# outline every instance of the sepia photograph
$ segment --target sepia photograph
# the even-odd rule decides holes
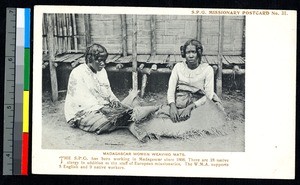
[[[245,48],[245,16],[172,15],[92,14],[62,13],[43,14],[42,31],[43,47],[42,74],[42,149],[128,150],[183,151],[243,152],[245,148]]]
[[[35,6],[33,54],[32,129],[32,174],[94,175],[146,176],[163,177],[207,177],[293,179],[295,175],[295,129],[296,29],[296,11],[284,10],[209,9],[193,8],[96,7],[85,6]],[[281,97],[278,93],[278,89],[286,89]]]

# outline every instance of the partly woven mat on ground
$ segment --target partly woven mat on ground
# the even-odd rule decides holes
[[[81,129],[88,132],[94,132],[98,134],[101,134],[106,132],[110,132],[117,129],[124,128],[128,128],[128,127],[130,123],[128,120],[130,120],[132,112],[132,110],[125,107],[112,108],[105,105],[102,109],[86,113],[86,114],[82,119],[77,121],[77,127]]]
[[[128,96],[122,101],[122,105],[119,107],[112,107],[108,105],[103,106],[100,110],[88,111],[81,111],[77,113],[75,117],[69,122],[70,126],[75,128],[77,127],[85,131],[90,132],[94,132],[98,134],[102,134],[102,133],[114,131],[114,130],[124,128],[128,128],[131,122],[132,107],[137,103],[136,98],[139,91],[130,91]]]
[[[131,125],[129,129],[140,141],[145,141],[149,138],[154,137],[158,138],[161,136],[179,138],[186,138],[198,135],[200,136],[207,135],[226,135],[229,129],[226,123],[226,117],[223,111],[218,108],[211,100],[207,100],[205,104],[196,108],[192,111],[191,116],[188,120],[179,122],[174,124],[169,117],[169,106],[164,106],[154,113],[150,114],[150,118],[144,120],[140,122],[136,122]],[[137,107],[134,109],[143,109],[143,107]],[[143,110],[138,110],[139,112],[143,112]],[[152,112],[148,110],[148,114]],[[179,110],[179,114],[183,111]],[[142,115],[145,116],[145,113]],[[132,111],[135,112],[136,110]]]

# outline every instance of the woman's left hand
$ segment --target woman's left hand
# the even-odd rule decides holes
[[[112,108],[117,108],[121,106],[121,103],[119,101],[115,100],[111,102],[110,105]]]
[[[186,107],[180,115],[179,119],[181,120],[179,121],[184,121],[190,118],[191,112],[196,106],[193,102],[192,104]]]

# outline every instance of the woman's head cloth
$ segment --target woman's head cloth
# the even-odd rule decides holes
[[[89,46],[87,46],[85,54],[85,57],[86,63],[89,63],[100,58],[104,60],[104,62],[107,58],[108,57],[108,53],[105,47],[99,44],[95,43]]]
[[[186,49],[188,45],[193,45],[197,48],[196,49],[198,56],[199,57],[201,58],[203,51],[203,47],[200,41],[199,41],[195,39],[191,39],[187,41],[184,45],[180,47],[181,55],[184,59],[186,56]]]

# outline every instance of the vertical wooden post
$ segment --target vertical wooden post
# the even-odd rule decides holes
[[[78,49],[77,36],[77,32],[76,23],[75,14],[72,14],[72,18],[73,28],[73,32],[74,46],[75,51],[76,53]]]
[[[243,24],[243,33],[242,48],[242,56],[245,57],[245,40],[246,32],[245,34],[246,24],[246,18],[244,15]]]
[[[121,22],[122,38],[122,52],[123,56],[127,56],[128,52],[127,54],[127,31],[126,20],[126,16],[127,15],[123,14],[121,16]]]
[[[137,91],[138,89],[138,82],[137,65],[137,15],[133,15],[132,24],[133,29],[132,44],[132,87],[134,91]]]
[[[84,14],[84,20],[85,30],[86,46],[90,45],[91,43],[90,27],[90,15],[88,14]]]
[[[43,27],[42,25],[43,39],[43,51],[46,55],[48,53],[47,42],[46,38],[47,30],[46,26],[48,25],[46,23],[47,15],[45,14],[44,13],[42,23]]]
[[[63,48],[62,50],[63,45],[62,36],[63,34],[62,33],[61,14],[58,14],[57,17],[57,21],[58,37],[58,53],[62,53],[62,52]]]
[[[56,69],[54,65],[55,56],[54,49],[54,39],[53,32],[54,34],[53,18],[53,14],[47,14],[47,25],[47,42],[49,58],[49,64],[51,83],[52,96],[52,100],[53,102],[57,101],[58,97],[58,91],[57,80]]]
[[[156,33],[155,35],[156,29],[156,22],[155,15],[151,15],[150,25],[151,33],[151,53],[152,57],[154,54],[155,56],[157,51],[156,44]]]
[[[63,35],[63,53],[66,53],[67,51],[67,39],[68,39],[67,35],[67,31],[66,18],[66,14],[62,14],[62,21]]]
[[[65,14],[65,24],[66,30],[65,28],[66,32],[65,34],[66,40],[66,52],[68,52],[69,48],[69,21],[68,14]]]
[[[56,54],[58,50],[58,39],[57,34],[58,36],[57,27],[57,23],[56,14],[54,14],[53,19],[54,33],[54,50]]]
[[[72,31],[71,16],[70,14],[66,14],[66,19],[67,25],[66,23],[67,31],[67,51],[69,52],[71,49],[71,45]]]
[[[202,28],[202,16],[200,15],[201,16],[197,16],[197,37],[196,35],[197,40],[201,42]]]
[[[142,79],[141,93],[141,97],[144,97],[146,85],[147,85],[147,76],[148,78],[147,74],[143,74]]]
[[[224,16],[220,16],[219,21],[219,29],[218,46],[218,62],[219,60],[218,66],[218,70],[216,80],[216,92],[219,97],[223,96],[222,95],[222,59],[223,49],[224,31]]]

